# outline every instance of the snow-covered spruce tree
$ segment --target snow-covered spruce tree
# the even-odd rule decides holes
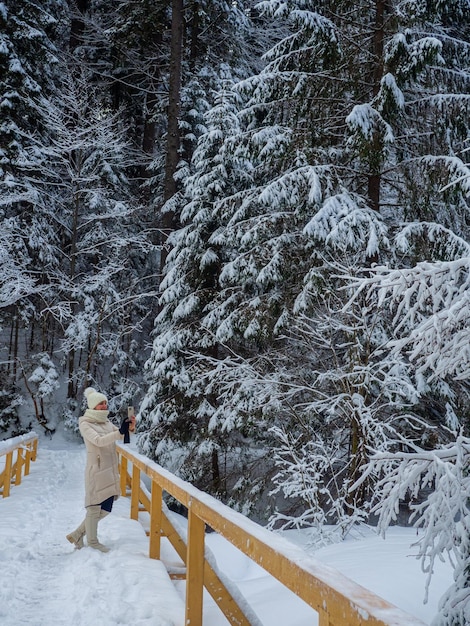
[[[62,2],[47,0],[40,5],[30,0],[5,0],[0,3],[0,99],[1,121],[0,130],[1,144],[0,179],[3,189],[17,187],[19,192],[24,191],[25,182],[21,180],[21,174],[18,168],[17,160],[28,141],[26,133],[33,130],[38,134],[45,133],[44,124],[32,105],[39,94],[51,94],[55,89],[54,79],[57,75],[57,51],[54,44],[57,21],[56,17],[60,13]]]
[[[220,101],[211,109],[205,120],[206,130],[194,154],[193,160],[195,173],[184,181],[188,197],[180,219],[185,225],[170,238],[172,247],[167,260],[166,274],[162,283],[161,311],[156,321],[152,355],[147,364],[150,386],[141,407],[140,446],[142,450],[187,478],[222,496],[226,493],[227,469],[224,465],[224,459],[237,443],[237,436],[232,436],[229,428],[226,433],[212,427],[212,419],[218,408],[218,397],[207,393],[204,375],[207,368],[192,361],[192,352],[199,351],[214,358],[219,354],[220,346],[215,337],[210,337],[200,327],[199,320],[212,301],[217,290],[220,266],[223,259],[217,246],[207,244],[215,225],[212,214],[212,199],[223,190],[230,194],[235,180],[241,171],[236,163],[232,168],[226,163],[220,165],[218,150],[227,134],[238,132],[238,123],[230,92],[227,96],[222,92],[219,96]]]
[[[55,364],[47,353],[40,353],[35,355],[31,360],[32,371],[27,373],[23,370],[24,379],[24,384],[31,397],[35,411],[35,416],[38,422],[50,436],[54,433],[57,425],[58,412],[56,408],[51,406],[54,404],[54,393],[60,387],[59,376]]]
[[[447,234],[447,248],[453,260],[426,261],[407,267],[375,266],[368,276],[355,278],[354,285],[360,292],[377,290],[380,307],[390,308],[393,313],[393,325],[394,333],[391,344],[395,351],[405,353],[420,375],[450,384],[454,381],[467,385],[470,372],[470,346],[467,340],[468,326],[468,293],[470,277],[470,243],[450,232],[445,233],[438,226],[434,232],[441,250],[443,235]],[[467,401],[464,401],[458,412],[465,415]],[[468,427],[468,420],[462,426]]]
[[[200,328],[207,345],[212,345],[213,337],[243,365],[238,369],[210,364],[212,375],[205,391],[218,399],[217,420],[211,417],[211,427],[256,420],[254,406],[266,396],[250,390],[250,412],[245,413],[239,401],[244,385],[232,381],[240,381],[246,357],[262,355],[294,315],[307,315],[315,326],[316,316],[323,314],[325,297],[337,290],[338,283],[329,268],[337,257],[354,272],[380,259],[386,260],[401,252],[392,236],[402,220],[423,220],[424,214],[415,198],[432,198],[425,217],[464,227],[461,195],[438,196],[434,193],[444,180],[445,170],[435,166],[459,150],[466,133],[464,112],[467,75],[464,70],[468,47],[453,33],[451,22],[465,17],[465,2],[438,3],[358,2],[270,2],[262,2],[260,7],[291,31],[267,53],[265,70],[235,86],[244,101],[239,111],[240,132],[225,139],[217,157],[221,165],[237,162],[244,173],[231,181],[235,190],[228,193],[224,187],[210,201],[211,234],[205,248],[209,255],[215,245],[221,264],[215,296],[194,321],[193,328]],[[181,400],[186,415],[200,405],[200,397],[186,393]],[[355,439],[359,432],[349,420],[350,445],[365,451],[365,441]],[[274,414],[282,421],[282,403],[263,404],[263,415]],[[184,228],[188,242],[199,226],[195,219]],[[173,281],[184,282],[184,276],[169,273],[166,285],[174,290]],[[416,241],[415,255],[421,252],[427,229],[420,227],[425,236]],[[367,402],[374,403],[379,392],[370,385]],[[258,432],[266,435],[266,421],[258,421]],[[202,352],[191,363],[214,358]],[[192,290],[185,292],[185,302],[197,297]],[[181,363],[174,359],[176,373],[182,374]],[[288,353],[292,343],[284,339],[283,350]],[[362,362],[344,361],[353,369]],[[349,464],[358,471],[359,461]]]
[[[140,174],[144,179],[150,176],[149,165],[157,159],[156,169],[163,167],[162,143],[160,144],[165,115],[164,104],[167,87],[161,88],[167,79],[168,64],[169,34],[172,27],[168,2],[146,0],[138,3],[120,2],[112,7],[106,2],[101,3],[111,23],[107,29],[109,49],[113,51],[111,59],[112,66],[104,79],[108,84],[114,108],[122,107],[128,120],[134,131],[135,146],[141,148],[145,156],[140,163]],[[161,190],[159,186],[154,189],[147,186],[146,193],[146,202],[150,202],[157,195],[157,202],[161,202]],[[158,184],[162,183],[162,174],[158,170]]]
[[[465,229],[464,200],[459,191],[444,198],[436,193],[445,178],[443,172],[436,176],[435,161],[426,152],[448,154],[460,148],[468,130],[461,125],[467,100],[458,93],[468,85],[468,75],[463,71],[454,79],[456,58],[464,68],[467,49],[463,42],[450,42],[439,21],[450,18],[436,6],[426,14],[399,13],[403,7],[377,2],[373,10],[360,3],[343,3],[355,11],[357,33],[361,39],[374,31],[373,54],[368,54],[365,39],[355,65],[368,80],[358,80],[354,99],[371,99],[354,105],[345,119],[349,135],[347,142],[335,147],[333,158],[326,156],[344,189],[339,193],[332,193],[326,188],[318,210],[303,231],[312,241],[312,259],[323,264],[304,274],[304,288],[295,305],[294,312],[302,311],[311,317],[313,326],[317,323],[319,296],[334,291],[336,282],[325,279],[330,273],[324,259],[346,254],[346,262],[352,272],[380,258],[391,259],[404,253],[400,241],[390,238],[402,219],[422,221],[420,206],[415,201],[417,192],[434,200],[428,203],[426,218]],[[351,325],[348,332],[336,339],[346,345],[353,339],[359,349],[345,351],[339,362],[344,369],[354,372],[356,385],[362,370],[364,377],[356,390],[363,399],[362,410],[349,410],[348,478],[354,481],[372,443],[369,430],[362,423],[380,399],[384,386],[395,380],[392,389],[399,389],[398,375],[403,376],[403,393],[395,395],[391,414],[407,413],[409,403],[415,404],[421,393],[430,405],[438,403],[442,390],[437,386],[420,384],[407,368],[399,372],[393,362],[368,333],[374,327],[375,341],[383,342],[387,337],[386,317],[379,326],[373,318],[364,327]],[[343,73],[353,26],[353,14],[345,14],[340,21],[337,9],[329,11],[326,3],[321,3],[322,18],[327,18],[332,33],[331,40],[338,42],[338,72],[335,77],[322,70],[318,75],[333,81]],[[280,90],[289,90],[289,79],[301,90],[307,89],[311,76],[285,70],[285,64],[292,61],[292,38],[276,58],[285,81]],[[455,254],[454,246],[425,245],[427,233],[434,227],[420,224],[415,228],[411,224],[409,235],[415,231],[413,254]],[[451,102],[446,111],[449,119],[447,131],[438,127],[431,140],[417,141],[416,99],[425,112],[425,124],[440,124],[444,102]],[[413,438],[429,437],[421,429],[410,429],[408,420],[402,419],[394,424],[402,433]],[[334,119],[341,121],[335,97],[327,120],[317,132],[330,128]],[[367,367],[381,367],[383,378],[380,385],[367,371]],[[444,45],[437,38],[421,37],[420,30],[425,28],[443,35]],[[388,430],[389,439],[381,445],[396,445],[400,438],[396,432]],[[326,159],[315,144],[309,158]],[[343,107],[346,93],[340,94],[335,84],[331,88]],[[387,423],[387,410],[373,412],[378,420]],[[361,503],[363,495],[349,493],[350,500]],[[433,68],[433,63],[445,64],[444,57],[452,68]],[[462,15],[463,4],[455,4],[455,16]],[[424,164],[431,165],[431,174],[423,175]],[[306,24],[305,16],[300,12],[293,16]],[[436,83],[442,90],[442,97],[435,97]],[[311,23],[318,24],[319,15],[310,15]],[[318,255],[318,243],[323,241],[327,245]],[[380,358],[371,360],[370,346]],[[404,46],[399,54],[394,48],[397,42]],[[330,434],[330,442],[338,442],[333,430]],[[268,84],[269,98],[277,95]],[[315,93],[308,99],[315,107]],[[334,404],[334,394],[330,388],[330,402]],[[416,184],[418,174],[425,184]],[[323,380],[328,380],[328,372],[324,370]],[[362,33],[357,26],[361,22],[364,27]],[[279,84],[272,78],[273,83],[279,90]],[[322,113],[317,109],[315,113],[319,118]]]
[[[278,399],[272,410],[273,430],[279,441],[274,452],[276,470],[273,494],[283,494],[286,499],[271,518],[270,525],[276,528],[299,527],[312,527],[311,540],[316,544],[344,537],[354,525],[369,519],[369,503],[375,491],[373,476],[352,489],[353,481],[362,474],[362,465],[367,461],[371,450],[395,450],[407,445],[408,440],[433,441],[435,430],[421,414],[420,395],[411,367],[391,350],[385,350],[387,335],[383,312],[376,307],[376,300],[358,302],[344,310],[344,298],[330,292],[322,312],[318,311],[314,317],[298,315],[292,318],[292,324],[280,338],[281,344],[274,358],[275,370],[271,376],[272,386],[271,397]],[[334,524],[334,529],[325,531],[324,526]]]
[[[59,18],[63,7],[61,0],[49,0],[39,3],[28,0],[5,0],[0,3],[0,230],[1,234],[0,249],[2,271],[1,282],[0,322],[2,345],[0,356],[0,374],[4,382],[4,393],[16,399],[20,390],[17,384],[20,373],[17,362],[21,347],[29,345],[23,335],[23,329],[31,324],[30,332],[38,309],[37,286],[41,283],[38,271],[38,258],[28,241],[28,214],[35,196],[27,174],[22,167],[24,152],[32,146],[30,138],[33,133],[36,141],[48,141],[47,129],[34,107],[34,100],[41,95],[50,95],[56,89],[57,67],[57,50],[55,46]],[[32,167],[39,169],[40,156],[36,153],[32,158]],[[17,408],[21,403],[14,399],[9,406]],[[15,423],[14,428],[16,433],[21,426]]]

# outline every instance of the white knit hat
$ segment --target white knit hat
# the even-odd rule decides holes
[[[104,401],[108,402],[107,401],[107,397],[103,394],[97,391],[93,387],[89,387],[84,390],[84,395],[87,400],[88,408],[93,409],[99,404]]]

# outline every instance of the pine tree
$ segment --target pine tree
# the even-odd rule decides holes
[[[35,183],[48,191],[47,227],[52,230],[47,237],[60,242],[62,256],[50,260],[48,280],[55,285],[47,312],[65,326],[62,348],[68,355],[69,399],[75,398],[79,386],[97,378],[110,384],[116,380],[117,391],[123,394],[122,380],[136,355],[132,354],[130,339],[145,317],[142,300],[149,286],[141,272],[145,265],[145,253],[149,248],[148,238],[140,222],[139,209],[135,202],[127,172],[134,161],[133,152],[126,139],[126,129],[122,127],[118,114],[111,113],[94,96],[94,90],[86,82],[86,75],[81,77],[71,74],[64,81],[64,89],[59,99],[41,102],[39,108],[49,119],[53,140],[43,151],[43,171],[48,173]],[[111,358],[115,362],[107,378],[99,369]],[[128,389],[128,397],[132,397],[132,390]]]
[[[31,170],[39,171],[41,155],[31,153],[31,136],[35,136],[35,141],[48,141],[47,128],[33,104],[38,97],[51,95],[56,90],[57,68],[57,50],[55,46],[58,36],[58,20],[64,7],[61,1],[46,1],[39,4],[28,0],[0,2],[0,216],[2,270],[2,298],[0,320],[4,337],[10,331],[2,352],[2,375],[5,381],[5,393],[18,398],[18,377],[20,373],[17,361],[19,354],[21,333],[31,322],[30,333],[34,327],[34,318],[38,311],[38,292],[43,292],[39,267],[39,255],[29,228],[31,207],[37,200],[37,191],[30,184],[29,175]],[[11,406],[22,404],[14,400]],[[24,165],[27,159],[29,163],[26,170]]]
[[[2,123],[0,128],[1,146],[1,179],[3,184],[8,183],[8,190],[17,185],[22,191],[24,184],[14,178],[19,176],[17,161],[25,143],[24,131],[44,132],[44,127],[31,104],[39,94],[47,95],[55,90],[54,79],[57,75],[57,60],[54,42],[57,23],[56,17],[61,11],[61,2],[44,2],[41,6],[28,0],[6,1],[0,4],[0,53],[1,99]]]
[[[122,3],[118,6],[114,25],[111,31],[111,45],[116,49],[119,62],[112,72],[115,79],[113,90],[119,100],[126,102],[126,109],[133,117],[137,132],[136,136],[145,154],[140,174],[144,180],[142,191],[146,202],[153,210],[156,243],[162,246],[161,271],[166,255],[166,238],[179,222],[179,211],[174,211],[173,196],[180,190],[181,170],[188,168],[195,142],[201,133],[201,118],[207,108],[207,102],[212,104],[222,66],[226,64],[231,67],[246,64],[249,57],[240,43],[247,28],[248,21],[245,15],[245,3],[229,3],[224,0],[210,1],[203,0],[183,2],[179,0],[172,5],[166,2]]]

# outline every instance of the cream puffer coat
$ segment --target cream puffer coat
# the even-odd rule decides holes
[[[109,412],[87,409],[84,414],[79,420],[79,428],[87,449],[87,459],[85,471],[85,507],[100,504],[110,497],[118,498],[120,489],[117,452],[115,442],[124,438],[119,431],[107,418]]]

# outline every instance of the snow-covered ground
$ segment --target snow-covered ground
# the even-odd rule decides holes
[[[41,438],[36,461],[20,486],[13,487],[10,498],[0,499],[0,624],[4,626],[76,626],[128,624],[134,626],[182,626],[184,622],[184,581],[169,582],[163,564],[148,558],[148,540],[141,524],[129,519],[129,499],[121,498],[116,502],[112,514],[102,521],[99,528],[99,539],[112,549],[107,555],[88,548],[77,551],[65,540],[65,535],[76,527],[83,517],[83,471],[85,463],[85,446],[56,433],[52,439]],[[425,577],[410,545],[417,540],[415,529],[392,528],[384,540],[367,529],[361,537],[318,550],[314,556],[429,625],[435,613],[439,598],[452,581],[452,571],[447,563],[440,564],[431,584],[428,603],[423,605]],[[207,535],[207,544],[214,554],[220,569],[235,583],[265,626],[314,626],[317,622],[311,609],[222,538],[214,533]],[[210,597],[204,598],[204,626],[226,626],[226,622]],[[290,531],[287,538],[301,545],[306,545],[306,534]],[[171,561],[174,557],[169,546],[164,544],[161,559]]]

